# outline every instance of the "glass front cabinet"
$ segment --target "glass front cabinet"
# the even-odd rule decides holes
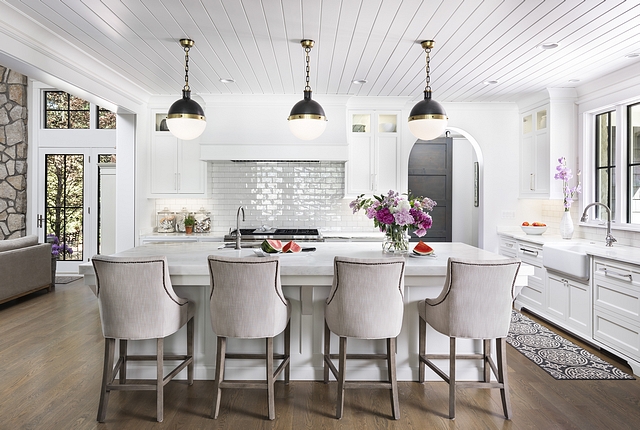
[[[399,183],[399,170],[398,165],[400,152],[400,111],[381,111],[370,110],[366,111],[350,111],[348,124],[349,128],[349,157],[346,166],[346,194],[351,197],[363,194],[386,194],[390,189],[397,190]]]

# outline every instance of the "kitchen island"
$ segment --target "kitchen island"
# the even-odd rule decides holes
[[[295,380],[321,380],[323,375],[323,348],[324,304],[331,287],[333,275],[333,260],[336,255],[363,258],[384,258],[380,243],[320,243],[304,243],[316,247],[316,251],[293,254],[280,254],[283,292],[291,302],[291,378]],[[214,379],[216,348],[216,337],[211,328],[209,310],[210,281],[207,263],[207,255],[255,256],[255,249],[219,249],[221,243],[163,243],[142,245],[114,255],[128,257],[167,256],[171,280],[177,293],[196,303],[195,338],[195,379]],[[441,290],[445,280],[447,259],[451,256],[468,259],[492,260],[506,257],[461,243],[437,243],[432,245],[436,255],[422,257],[406,256],[405,279],[405,312],[402,330],[397,343],[397,372],[399,380],[417,380],[418,364],[418,321],[417,302],[427,297],[436,297]],[[349,380],[373,380],[387,377],[384,362],[359,361],[349,361]],[[263,379],[264,367],[258,362],[230,360],[225,367],[228,379]],[[264,347],[264,341],[229,339],[228,347],[229,352],[260,352]],[[349,342],[350,352],[385,352],[385,341],[361,341],[354,339]],[[448,353],[449,339],[428,328],[428,352]],[[458,374],[461,379],[476,379],[481,373],[481,363],[463,359],[459,364]],[[166,351],[183,348],[187,329],[183,328],[164,342]],[[154,374],[153,364],[135,363],[131,375],[151,378]],[[482,349],[481,341],[459,340],[458,353],[478,352]],[[80,273],[84,275],[85,285],[95,286],[95,276],[91,263],[80,264]],[[131,347],[135,352],[154,353],[155,341],[133,342]],[[525,283],[531,267],[522,266],[517,284]],[[282,350],[282,335],[274,340],[274,350]],[[437,380],[437,375],[428,372],[428,379]],[[338,342],[334,341],[331,346],[337,348]]]

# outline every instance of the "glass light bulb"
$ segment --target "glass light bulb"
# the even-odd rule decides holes
[[[293,135],[303,140],[313,140],[322,135],[326,128],[327,121],[318,119],[308,119],[292,119],[288,121],[290,129]]]
[[[422,119],[410,121],[408,122],[409,128],[412,134],[419,139],[424,140],[432,140],[442,135],[445,131],[448,121],[447,119],[435,119],[432,118],[428,119]]]
[[[191,140],[200,136],[204,131],[206,127],[206,120],[187,118],[167,118],[167,125],[171,133],[176,137],[182,140]]]

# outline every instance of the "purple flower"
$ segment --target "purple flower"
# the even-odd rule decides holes
[[[414,219],[409,210],[403,210],[396,212],[393,216],[395,220],[395,221],[398,225],[403,226],[410,225],[414,223]]]
[[[389,209],[390,208],[385,207],[376,212],[375,218],[380,222],[380,223],[389,225],[393,223],[394,221],[394,217],[391,213]]]

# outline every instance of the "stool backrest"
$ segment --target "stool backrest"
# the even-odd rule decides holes
[[[211,283],[210,306],[212,327],[216,335],[224,337],[259,338],[274,337],[285,329],[290,313],[290,309],[282,291],[280,276],[279,257],[234,257],[208,256]]]
[[[181,312],[181,308],[188,305],[188,300],[178,297],[173,289],[169,276],[167,257],[145,257],[133,258],[96,255],[91,259],[96,276],[96,294],[98,298],[103,333],[104,337],[120,339],[145,339],[165,337],[175,332],[186,323],[186,312]]]
[[[334,257],[334,275],[332,288],[328,297],[325,312],[325,317],[330,330],[340,336],[373,339],[396,337],[401,331],[404,306],[403,300],[404,294],[404,271],[405,261],[403,257],[375,259],[361,259],[342,257]]]
[[[443,320],[440,324],[448,326],[442,332],[454,337],[486,339],[506,337],[509,329],[515,281],[520,265],[520,260],[515,258],[496,260],[468,260],[453,258],[449,258],[447,266],[447,275],[443,289],[438,298],[427,300],[427,306],[439,305],[445,307]]]

